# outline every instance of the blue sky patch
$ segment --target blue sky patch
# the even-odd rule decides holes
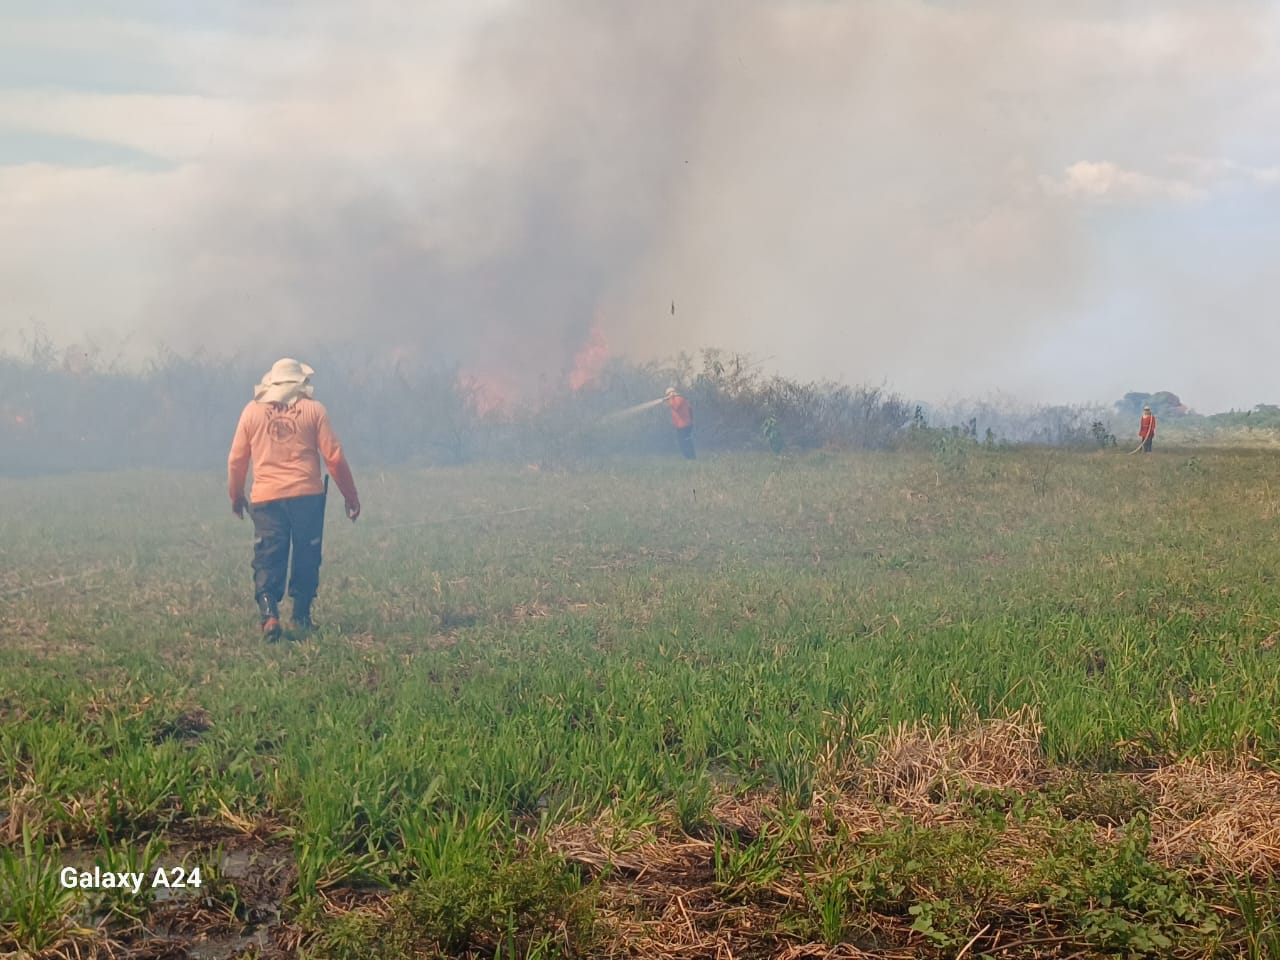
[[[96,167],[111,166],[150,171],[173,170],[177,165],[168,160],[124,145],[64,135],[47,134],[18,129],[0,127],[0,166],[10,166],[34,163],[73,167]]]

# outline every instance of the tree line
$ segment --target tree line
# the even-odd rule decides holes
[[[937,441],[941,433],[981,443],[1095,444],[1099,411],[1084,407],[1023,407],[997,400],[928,409],[885,387],[802,380],[764,373],[748,356],[712,349],[660,363],[609,362],[594,381],[574,390],[562,385],[506,405],[491,406],[457,366],[410,368],[386,358],[335,349],[309,351],[305,359],[317,369],[316,388],[354,462],[388,465],[450,465],[489,460],[552,465],[638,455],[674,455],[671,421],[661,405],[620,419],[609,415],[660,396],[667,385],[676,385],[692,404],[699,450],[783,453],[827,447],[872,450]],[[60,350],[45,337],[36,337],[22,355],[0,355],[0,470],[9,475],[134,467],[217,470],[223,463],[237,417],[267,363],[260,358],[221,358],[163,350],[139,369],[81,350]]]

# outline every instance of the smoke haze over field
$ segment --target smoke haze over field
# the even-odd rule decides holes
[[[1172,389],[1201,411],[1277,400],[1270,373],[1280,331],[1270,312],[1280,293],[1271,253],[1280,216],[1280,20],[1268,2],[1046,3],[794,0],[724,4],[589,2],[325,2],[168,4],[11,0],[0,14],[0,331],[4,344],[39,323],[58,341],[156,343],[271,359],[353,339],[418,362],[447,361],[528,387],[547,378],[563,383],[583,347],[599,345],[642,359],[713,345],[756,354],[787,375],[880,383],[927,401],[1003,390],[1037,402],[1114,399],[1129,390]]]

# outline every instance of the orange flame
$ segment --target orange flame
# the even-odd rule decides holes
[[[460,371],[458,375],[458,383],[469,396],[470,403],[474,406],[476,412],[482,416],[509,409],[517,391],[510,380],[492,372],[468,369]]]
[[[19,432],[24,432],[30,428],[32,420],[30,410],[11,406],[7,404],[0,408],[0,417],[9,423],[13,429]]]
[[[592,325],[587,340],[579,349],[575,355],[572,368],[568,378],[568,384],[575,392],[598,381],[608,362],[610,354],[608,344],[598,323]]]

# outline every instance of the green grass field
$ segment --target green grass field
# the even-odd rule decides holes
[[[957,448],[932,452],[637,462],[566,472],[486,468],[384,473],[355,466],[366,514],[353,526],[330,504],[315,637],[269,645],[258,636],[250,585],[250,524],[231,517],[219,475],[111,474],[0,482],[0,952],[32,957],[861,957],[1280,957],[1280,778],[1272,771],[1280,752],[1279,458],[1269,451],[1162,450],[1151,456]],[[198,889],[64,890],[60,870],[199,870]]]

